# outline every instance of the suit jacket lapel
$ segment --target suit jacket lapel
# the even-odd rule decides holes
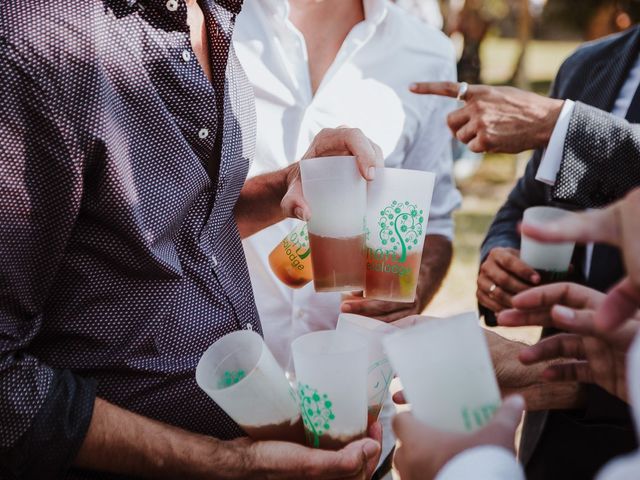
[[[610,113],[617,98],[619,92],[628,76],[629,72],[640,52],[640,27],[635,27],[632,33],[632,41],[626,42],[622,48],[616,48],[619,43],[614,44],[613,48],[604,51],[601,59],[594,65],[592,77],[587,81],[584,89],[576,99]]]

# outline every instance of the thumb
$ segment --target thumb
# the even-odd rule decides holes
[[[506,398],[501,406],[498,410],[489,424],[483,429],[478,432],[483,443],[492,444],[504,447],[509,450],[514,451],[515,439],[515,432],[521,420],[525,406],[525,402],[523,397],[519,395],[514,395]]]
[[[281,201],[281,208],[284,216],[287,217],[297,218],[307,222],[311,215],[310,209],[304,197],[302,189],[302,185],[299,173],[297,171],[289,180],[289,185],[287,191]]]

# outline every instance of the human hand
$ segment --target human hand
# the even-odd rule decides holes
[[[487,152],[518,153],[529,149],[546,148],[563,106],[563,100],[553,99],[511,87],[498,86],[470,85],[464,98],[465,105],[448,115],[447,122],[454,136],[467,145],[472,152]],[[454,82],[425,82],[412,85],[410,90],[415,93],[446,96],[457,98],[461,84]]]
[[[394,464],[403,480],[429,480],[434,478],[447,462],[460,453],[467,449],[483,445],[496,445],[514,452],[515,440],[515,432],[523,414],[524,400],[519,396],[513,396],[506,399],[491,421],[483,428],[471,434],[466,434],[446,432],[430,427],[420,422],[409,412],[398,414],[393,421],[393,428],[400,443],[396,450],[394,457]]]
[[[569,241],[606,243],[620,248],[623,254],[626,271],[628,276],[612,289],[604,300],[599,304],[595,317],[595,326],[602,330],[612,330],[634,315],[640,303],[640,244],[637,240],[640,235],[640,189],[635,189],[622,200],[606,208],[567,216],[561,220],[543,225],[521,224],[522,232],[535,240],[548,242]]]
[[[418,300],[410,303],[404,302],[396,302],[363,298],[363,292],[352,292],[343,296],[343,300],[341,306],[341,312],[357,314],[377,319],[386,322],[392,322],[413,315],[419,314],[423,308]]]
[[[384,166],[382,151],[378,145],[368,139],[359,129],[345,128],[338,128],[334,129],[323,129],[316,136],[303,157],[304,159],[328,156],[339,156],[344,155],[355,156],[360,173],[367,180],[373,180],[375,173],[375,166]],[[307,221],[310,217],[310,209],[303,197],[299,166],[297,162],[290,166],[286,178],[286,184],[287,190],[281,201],[281,206],[285,217],[293,217]]]
[[[519,249],[496,247],[491,250],[485,261],[481,265],[477,281],[477,298],[480,304],[497,313],[506,308],[511,308],[511,300],[513,295],[528,289],[540,282],[540,276],[535,270],[521,260]]]
[[[542,373],[542,378],[551,382],[571,382],[594,383],[623,400],[627,401],[626,376],[626,355],[634,337],[640,326],[639,316],[625,322],[622,327],[612,332],[597,330],[595,322],[595,312],[606,298],[604,294],[580,285],[561,283],[548,285],[530,290],[514,297],[513,303],[516,310],[503,311],[498,318],[499,324],[505,326],[537,325],[556,328],[568,332],[552,336],[520,352],[519,357],[523,364],[528,365],[560,359],[570,359],[569,361],[555,362],[546,366]]]
[[[239,460],[245,463],[246,468],[244,473],[239,477],[244,479],[295,480],[303,478],[310,480],[369,480],[374,472],[379,460],[381,449],[382,431],[379,423],[375,423],[369,430],[369,438],[356,441],[351,443],[341,450],[333,451],[314,449],[292,443],[275,441],[253,441],[246,437],[226,443],[233,443],[239,455]]]

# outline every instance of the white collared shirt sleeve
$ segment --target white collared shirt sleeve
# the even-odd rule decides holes
[[[453,174],[452,145],[452,136],[447,124],[447,115],[458,106],[454,100],[444,97],[430,96],[428,106],[423,117],[420,122],[420,131],[413,144],[407,153],[402,164],[402,168],[435,172],[436,178],[426,231],[427,235],[441,235],[449,239],[453,238],[454,230],[453,211],[461,205],[461,196],[455,185]],[[451,64],[452,68],[441,76],[438,81],[456,81],[455,64],[452,59]],[[427,97],[416,97],[416,101],[425,100]],[[427,78],[432,81],[436,81],[432,76]]]
[[[446,464],[438,474],[435,480],[463,480],[467,479],[480,480],[525,480],[524,473],[514,454],[502,447],[490,445],[476,447],[465,451],[457,455]]]
[[[556,179],[561,166],[563,155],[565,141],[569,125],[570,119],[574,109],[575,103],[570,100],[565,100],[560,114],[553,131],[548,145],[540,164],[536,176],[536,180],[551,186],[555,185]]]

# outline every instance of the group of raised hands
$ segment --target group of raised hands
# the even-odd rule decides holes
[[[522,349],[518,359],[527,366],[554,360],[542,372],[543,380],[554,382],[579,382],[596,384],[626,402],[640,401],[640,377],[630,375],[629,353],[640,325],[640,189],[632,192],[623,200],[605,209],[572,215],[561,222],[540,226],[522,225],[523,233],[536,240],[549,242],[568,241],[606,243],[619,248],[623,253],[627,276],[607,294],[579,285],[570,283],[558,283],[528,289],[511,297],[512,308],[503,310],[498,317],[498,324],[509,327],[532,326],[553,327],[566,332],[549,337],[534,345]],[[515,432],[522,415],[524,400],[518,395],[506,399],[490,424],[472,435],[441,432],[416,422],[409,414],[399,414],[394,421],[394,428],[400,444],[395,456],[395,464],[403,480],[434,478],[447,462],[460,453],[470,448],[485,445],[497,445],[513,451]]]

